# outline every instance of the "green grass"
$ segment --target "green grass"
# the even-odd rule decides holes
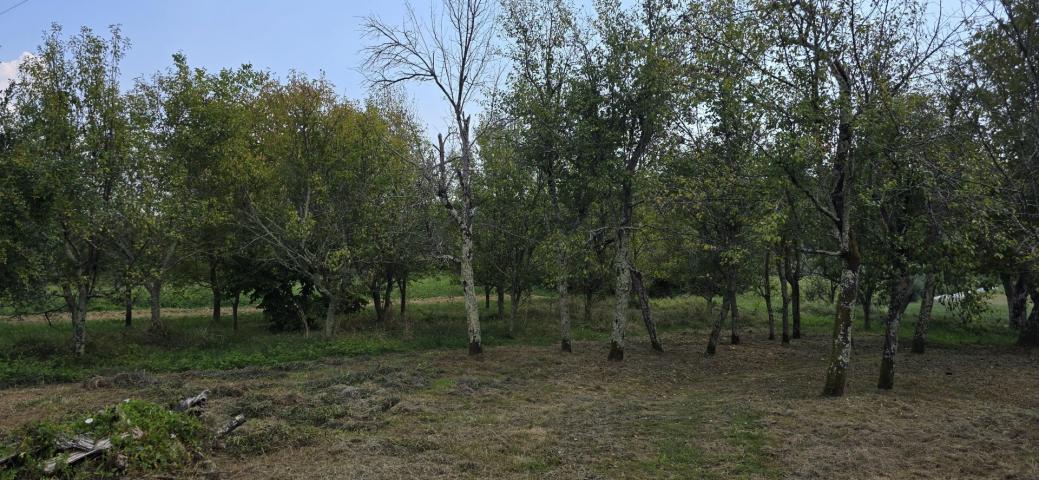
[[[260,314],[242,314],[239,332],[232,331],[229,318],[215,325],[206,317],[168,318],[169,334],[163,338],[147,332],[147,319],[141,318],[129,329],[119,321],[89,321],[87,354],[80,359],[70,355],[70,334],[67,321],[51,326],[37,322],[0,322],[0,387],[6,386],[81,380],[90,376],[138,370],[161,372],[240,368],[250,366],[269,366],[330,357],[437,349],[465,348],[466,330],[461,302],[415,302],[407,309],[415,329],[410,339],[401,336],[398,324],[376,325],[370,307],[343,319],[345,332],[330,340],[322,338],[317,331],[308,339],[299,334],[270,334]],[[505,320],[498,317],[494,302],[487,308],[480,302],[484,343],[488,347],[513,344],[550,345],[558,341],[554,301],[549,298],[536,298],[520,307],[517,337],[509,339]],[[928,339],[933,346],[988,345],[1012,345],[1016,334],[1005,326],[1005,307],[996,306],[981,319],[965,325],[950,317],[943,307],[937,304]],[[702,299],[689,297],[654,299],[654,315],[661,332],[706,327],[714,315]],[[574,305],[574,339],[603,341],[608,338],[612,301],[601,301],[594,305],[590,322],[583,322],[581,305]],[[762,299],[748,293],[739,297],[744,335],[764,336],[767,317]],[[828,334],[832,329],[832,305],[821,302],[805,303],[802,323],[805,334]],[[439,297],[453,288],[449,277],[432,277],[416,282],[416,298]],[[918,304],[911,305],[900,332],[906,346],[911,338]],[[629,328],[633,338],[645,335],[641,320],[633,311]],[[883,311],[876,308],[873,332],[881,332]],[[861,332],[862,312],[856,315],[856,330]]]

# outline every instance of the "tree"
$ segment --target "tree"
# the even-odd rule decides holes
[[[473,275],[473,253],[475,204],[472,181],[477,167],[475,141],[469,108],[475,94],[485,85],[494,54],[492,43],[495,36],[494,17],[489,0],[444,0],[439,15],[432,13],[428,24],[423,25],[409,4],[407,22],[401,27],[394,27],[376,18],[368,18],[365,25],[366,35],[375,43],[366,48],[368,58],[365,64],[372,72],[372,83],[379,86],[388,86],[410,81],[429,82],[435,85],[449,106],[453,123],[452,136],[438,135],[437,155],[428,160],[425,171],[433,186],[437,197],[454,218],[459,230],[461,244],[458,259],[464,295],[467,321],[469,353],[474,356],[482,352],[479,312]],[[457,141],[458,155],[448,151],[449,138]]]
[[[60,246],[46,252],[45,269],[48,282],[60,286],[61,295],[70,314],[73,331],[73,351],[81,357],[86,349],[86,314],[90,300],[98,295],[99,279],[104,269],[104,255],[111,228],[106,222],[114,206],[114,187],[127,170],[128,122],[124,100],[118,85],[119,65],[129,44],[116,27],[111,28],[109,39],[101,38],[86,28],[70,38],[63,38],[61,27],[54,25],[36,54],[22,63],[13,106],[20,118],[22,138],[21,153],[39,163],[40,185],[46,185],[53,201],[50,221],[41,226]]]
[[[579,94],[588,97],[582,101],[596,105],[589,120],[601,129],[601,170],[615,187],[611,190],[608,204],[613,211],[614,250],[613,271],[615,300],[609,360],[623,361],[629,297],[631,292],[633,275],[638,275],[632,260],[631,243],[636,226],[633,216],[635,210],[637,177],[654,159],[654,149],[662,140],[672,121],[682,74],[675,61],[680,55],[681,40],[678,17],[670,6],[657,1],[646,1],[637,9],[626,11],[615,1],[603,1],[597,4],[598,20],[595,24],[598,44],[585,47],[580,81],[587,85],[577,86]],[[647,302],[641,302],[646,320],[650,319]]]

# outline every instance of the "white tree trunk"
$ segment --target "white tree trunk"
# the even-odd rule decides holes
[[[474,355],[482,353],[482,345],[478,301],[475,289],[472,261],[473,236],[471,230],[463,226],[462,232],[461,278],[463,287],[468,333],[469,354]]]
[[[615,304],[611,338],[611,347],[608,359],[615,361],[622,361],[624,354],[624,340],[628,311],[629,296],[631,287],[631,277],[628,257],[629,243],[629,234],[622,226],[618,231],[618,241],[614,267],[616,280],[615,287]]]

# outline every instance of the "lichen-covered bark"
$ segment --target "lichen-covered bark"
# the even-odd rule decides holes
[[[892,282],[889,288],[889,308],[885,320],[885,326],[883,350],[878,385],[878,389],[892,389],[894,385],[895,361],[898,345],[898,334],[902,317],[912,295],[912,278],[907,274],[903,273],[900,277]]]
[[[928,272],[925,277],[925,285],[922,293],[920,310],[914,331],[914,335],[911,350],[914,353],[923,354],[926,348],[927,328],[930,320],[933,307],[936,285],[936,280],[933,272]]]
[[[87,339],[86,326],[86,315],[89,296],[89,287],[82,284],[75,287],[65,286],[63,289],[65,301],[70,313],[72,328],[73,351],[75,355],[82,356],[85,352],[85,347]]]
[[[839,295],[834,327],[830,358],[824,390],[824,395],[835,396],[843,396],[847,380],[847,371],[850,363],[853,310],[856,294],[858,272],[856,263],[853,269],[846,264],[842,271]]]
[[[472,255],[473,238],[471,228],[462,228],[462,245],[461,273],[467,322],[467,330],[469,350],[469,355],[477,355],[482,353],[481,327],[479,321],[478,301],[473,280]]]
[[[624,341],[628,311],[628,306],[631,282],[630,268],[628,258],[629,242],[628,233],[625,228],[619,228],[617,233],[618,239],[614,263],[615,283],[615,302],[611,338],[611,345],[608,359],[614,361],[622,361],[624,356]]]
[[[146,288],[149,294],[150,318],[150,324],[149,329],[154,332],[165,333],[166,327],[161,318],[161,297],[162,281],[158,279],[153,279],[145,283]]]

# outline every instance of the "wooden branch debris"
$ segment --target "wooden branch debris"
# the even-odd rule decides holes
[[[246,417],[242,414],[238,414],[227,422],[216,431],[215,435],[218,439],[226,436],[245,423]]]
[[[196,396],[186,398],[180,401],[174,410],[181,412],[185,412],[197,407],[199,409],[204,409],[208,398],[209,390],[204,390]]]
[[[72,438],[60,439],[56,442],[56,446],[60,449],[65,450],[79,450],[66,457],[58,456],[53,458],[44,463],[43,472],[49,475],[54,473],[62,465],[67,466],[71,466],[84,460],[94,457],[111,448],[112,444],[111,439],[103,439],[96,441],[84,435],[78,435]],[[131,436],[135,439],[143,438],[144,433],[141,429],[135,428],[130,432],[120,435],[120,440]]]

